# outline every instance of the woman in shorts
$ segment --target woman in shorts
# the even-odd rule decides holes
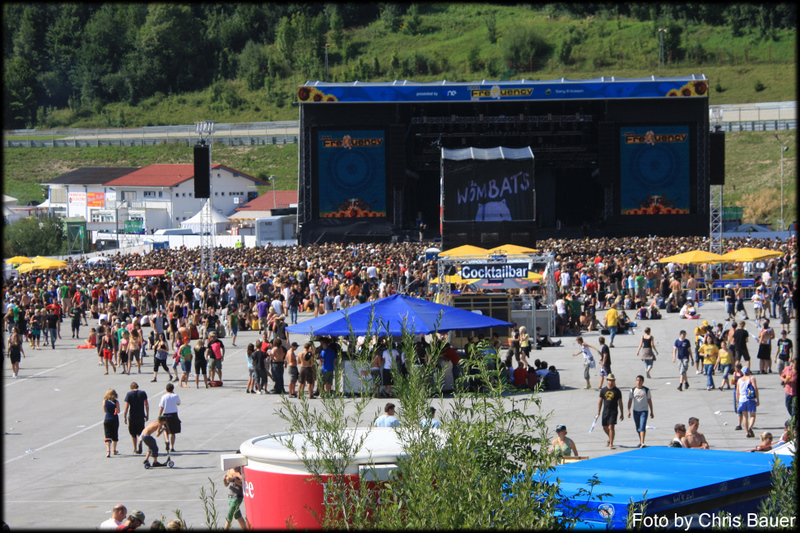
[[[128,346],[128,358],[127,371],[129,375],[134,359],[137,363],[138,369],[138,373],[141,373],[141,354],[142,338],[138,330],[134,328],[131,331]]]
[[[205,387],[209,388],[207,373],[207,361],[205,356],[206,348],[202,339],[198,339],[194,346],[194,367],[196,388],[199,388],[199,375],[202,373],[204,379]]]
[[[111,329],[107,327],[104,335],[101,339],[99,345],[99,349],[102,359],[102,361],[105,365],[105,375],[108,375],[108,366],[110,363],[114,371],[116,374],[116,366],[113,361],[114,349]]]
[[[181,346],[179,350],[179,355],[182,372],[179,385],[188,388],[188,380],[191,369],[192,358],[193,356],[191,347],[189,343],[189,338],[184,338]]]
[[[126,371],[126,368],[129,368],[128,363],[128,347],[130,340],[130,335],[127,330],[123,330],[122,338],[119,343],[119,363],[122,368],[122,374],[129,374],[129,371]]]
[[[167,364],[167,359],[169,355],[169,346],[164,333],[160,333],[154,345],[155,352],[154,357],[154,378],[150,382],[157,382],[157,375],[159,367],[162,367],[168,373],[169,377],[168,381],[172,381],[173,377]]]
[[[36,309],[33,316],[31,320],[31,347],[34,349],[40,349],[40,341],[42,325],[42,318],[40,309]]]
[[[24,350],[22,344],[22,339],[18,329],[15,325],[12,330],[8,343],[8,355],[11,361],[12,369],[12,378],[18,378],[19,366],[22,357],[25,357]]]

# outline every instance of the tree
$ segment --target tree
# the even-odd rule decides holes
[[[28,61],[22,57],[15,57],[4,64],[4,104],[5,110],[4,127],[8,129],[21,128],[34,125],[37,106],[34,88],[36,84],[35,73]]]
[[[495,44],[497,41],[497,27],[495,14],[492,13],[482,19],[487,28],[487,34],[490,44]]]
[[[257,44],[249,40],[239,56],[239,63],[238,76],[245,80],[248,89],[255,90],[262,88],[264,84],[265,76],[268,70],[269,58],[264,46]]]
[[[410,35],[414,35],[419,32],[421,25],[421,17],[419,13],[419,8],[417,4],[412,4],[407,11],[404,20],[404,32]]]
[[[294,445],[292,438],[278,437],[279,441],[297,455],[319,483],[325,483],[326,504],[335,505],[336,512],[327,512],[318,518],[324,528],[349,529],[479,529],[527,526],[545,529],[568,528],[575,523],[577,510],[570,508],[555,481],[542,483],[537,474],[548,472],[555,458],[547,452],[548,444],[546,417],[541,415],[541,402],[537,392],[520,400],[503,395],[509,391],[495,352],[480,359],[462,361],[464,377],[472,366],[477,374],[471,374],[481,391],[468,394],[457,392],[448,412],[437,413],[442,425],[441,431],[422,423],[428,417],[433,397],[441,404],[443,376],[438,362],[444,345],[438,341],[425,352],[430,356],[417,357],[413,335],[405,330],[398,350],[407,354],[407,373],[392,365],[393,390],[398,399],[400,427],[395,428],[400,446],[397,474],[384,481],[372,484],[359,483],[344,475],[366,437],[354,437],[348,428],[371,426],[371,416],[367,411],[372,395],[364,394],[348,399],[336,394],[324,398],[312,408],[305,397],[299,402],[283,401],[281,416],[289,423],[290,431],[302,434],[308,440],[302,448]],[[369,368],[372,357],[387,347],[367,345],[358,352],[348,354],[351,363],[358,368]],[[343,385],[343,354],[339,352],[334,379],[335,390]],[[369,329],[376,334],[386,329],[375,320]],[[477,353],[485,354],[491,347],[485,342]],[[466,386],[466,377],[457,382],[457,391]],[[356,335],[350,335],[350,346],[356,346]],[[528,415],[529,408],[540,412]]]
[[[344,37],[343,31],[344,27],[344,21],[340,13],[337,5],[332,4],[329,17],[330,30],[331,30],[333,42],[337,49],[337,50],[341,50]]]
[[[381,5],[380,18],[386,31],[393,33],[397,31],[400,27],[401,21],[401,17],[400,13],[401,7],[394,3],[384,3]]]
[[[63,253],[65,246],[65,240],[63,220],[58,217],[52,217],[41,220],[29,217],[18,221],[5,227],[5,245],[15,255],[33,256],[40,255],[57,255]]]

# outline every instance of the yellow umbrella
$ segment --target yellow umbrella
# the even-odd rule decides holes
[[[484,256],[489,254],[488,250],[478,247],[470,245],[464,245],[453,249],[439,253],[439,257],[446,257],[452,259],[457,257],[472,256]]]
[[[464,280],[461,276],[457,274],[446,276],[444,278],[446,283],[458,284],[465,283],[469,281],[475,281],[473,280]],[[436,284],[440,283],[440,279],[437,277],[430,281],[431,284]]]
[[[526,279],[534,281],[541,280],[543,279],[543,275],[537,273],[530,270],[526,278]]]
[[[758,261],[763,259],[780,257],[784,254],[779,251],[751,248],[741,248],[727,253],[722,256],[725,262],[751,262]]]
[[[513,255],[534,253],[538,250],[522,246],[514,245],[506,245],[498,246],[487,251],[490,253],[503,253],[507,255]]]
[[[722,257],[724,256],[701,250],[695,250],[663,258],[658,261],[661,263],[671,263],[669,262],[684,264],[719,263],[727,261]]]
[[[5,260],[5,263],[10,264],[24,264],[31,263],[34,261],[33,260],[27,257],[23,256],[16,256]]]

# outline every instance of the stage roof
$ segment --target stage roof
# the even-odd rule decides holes
[[[390,82],[353,82],[341,83],[310,81],[296,89],[300,104],[363,103],[463,102],[536,101],[590,99],[693,97],[708,98],[708,80],[704,74],[694,75],[683,77],[662,78],[653,76],[646,78],[625,78],[607,77],[585,80],[560,79],[539,81],[535,80],[452,82],[445,81],[431,82],[396,81]]]

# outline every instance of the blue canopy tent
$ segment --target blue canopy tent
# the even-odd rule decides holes
[[[512,327],[511,323],[478,314],[472,312],[403,295],[392,296],[331,313],[286,328],[289,332],[308,335],[338,335],[345,336],[350,334],[361,335],[373,334],[398,336],[402,334],[404,322],[407,332],[415,334],[428,334],[436,331],[445,332],[456,330],[477,330],[495,327]],[[370,331],[370,318],[373,322]]]

